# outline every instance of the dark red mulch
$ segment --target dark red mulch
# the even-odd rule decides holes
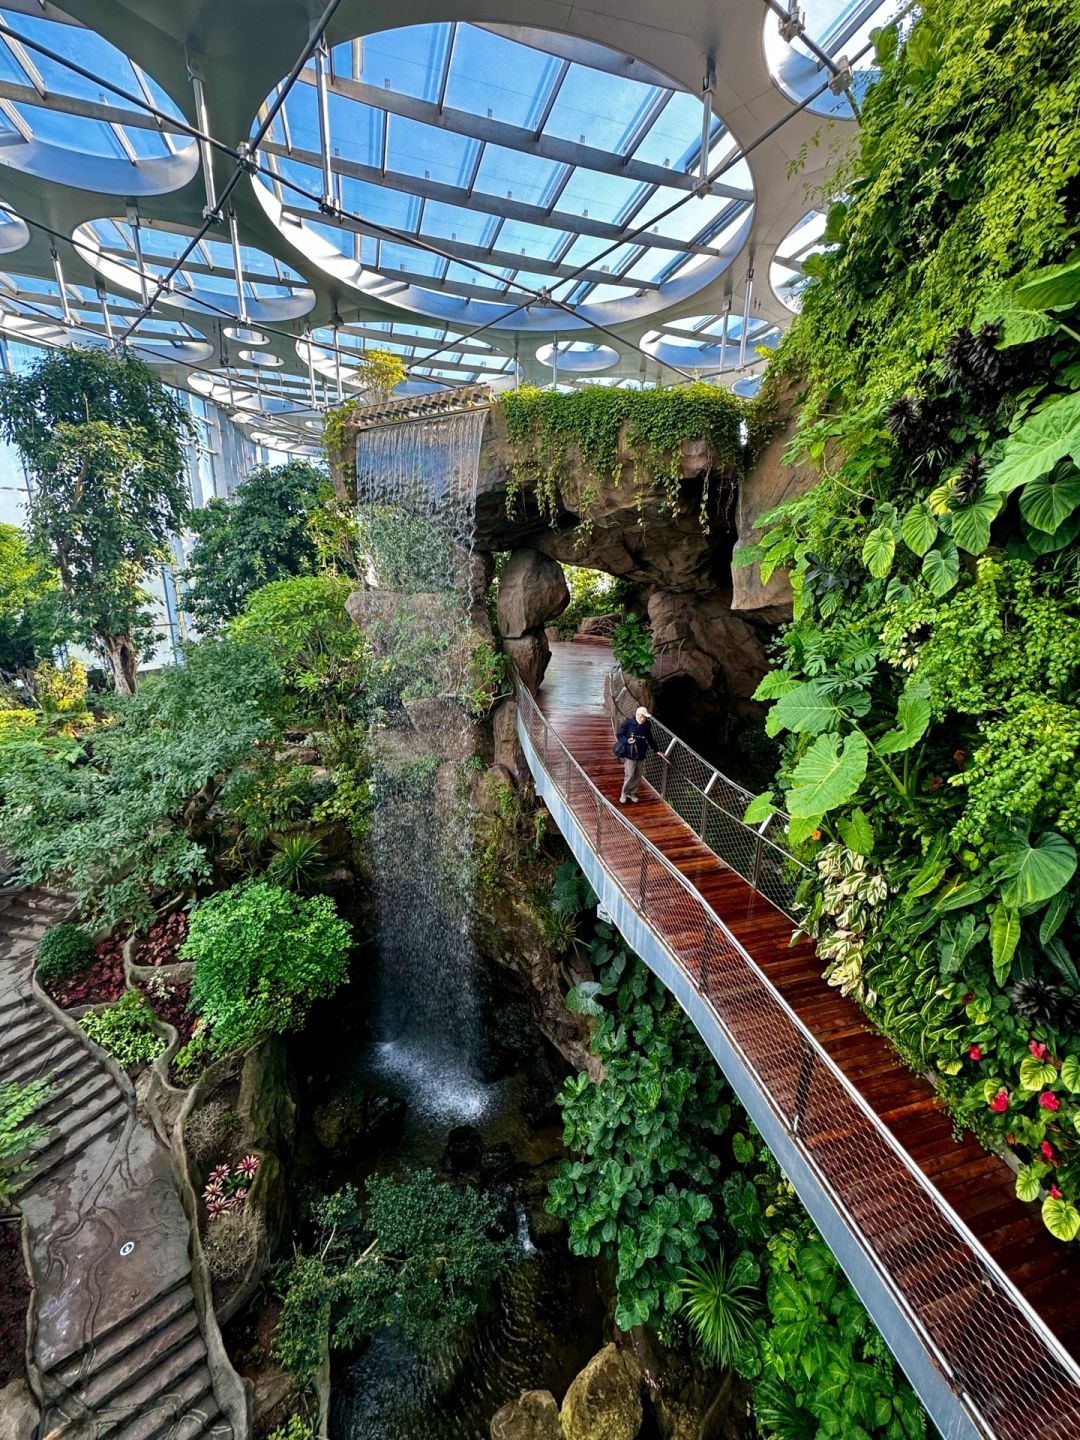
[[[188,1013],[186,1008],[189,1000],[190,986],[187,982],[167,983],[160,996],[145,983],[140,981],[138,986],[158,1016],[162,1021],[175,1027],[179,1035],[181,1044],[186,1044],[190,1038],[198,1017]],[[156,985],[159,977],[153,977]]]
[[[182,910],[156,920],[135,952],[134,963],[141,966],[160,966],[176,963],[178,950],[186,938],[188,925],[187,916]]]
[[[25,1270],[18,1223],[2,1223],[0,1227],[0,1388],[25,1373],[26,1327],[26,1314],[30,1296],[30,1289]]]
[[[84,973],[63,981],[48,983],[43,987],[56,1004],[65,1009],[87,1004],[112,1003],[119,999],[126,989],[122,953],[123,937],[115,938],[110,937],[100,942],[95,948],[95,957],[90,968]]]

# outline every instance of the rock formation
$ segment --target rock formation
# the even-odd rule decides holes
[[[537,693],[550,657],[550,647],[545,631],[546,624],[562,613],[571,598],[560,563],[536,549],[527,547],[514,551],[498,584],[497,615],[504,650],[524,684],[533,694]]]
[[[571,1384],[563,1401],[560,1418],[564,1440],[635,1440],[643,1420],[641,1397],[642,1374],[637,1361],[632,1354],[618,1350],[613,1344],[609,1344],[593,1358]]]

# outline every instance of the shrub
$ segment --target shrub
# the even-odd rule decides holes
[[[287,835],[273,839],[275,853],[267,869],[267,878],[289,890],[302,891],[314,885],[326,872],[325,858],[318,839],[307,835]]]
[[[243,1278],[255,1258],[258,1233],[258,1221],[242,1209],[221,1216],[209,1229],[203,1244],[205,1257],[212,1279],[223,1284],[235,1283]]]
[[[125,1069],[141,1063],[151,1063],[165,1049],[166,1041],[156,1032],[154,1014],[139,991],[129,989],[116,1004],[100,1011],[91,1012],[83,1016],[79,1023],[86,1035],[114,1058]]]
[[[756,1284],[760,1276],[760,1268],[750,1252],[743,1250],[732,1265],[727,1265],[722,1252],[703,1263],[691,1263],[681,1283],[684,1299],[684,1310],[701,1350],[709,1362],[726,1368],[731,1366],[749,1341],[754,1314],[757,1309]]]
[[[44,983],[65,981],[87,970],[93,958],[93,944],[91,938],[83,928],[75,924],[62,923],[49,929],[38,944],[36,955],[36,971],[39,981]]]
[[[612,643],[615,658],[624,673],[633,677],[644,678],[650,674],[655,663],[655,655],[651,633],[633,612],[629,612],[614,629]]]
[[[332,901],[322,896],[303,898],[272,884],[257,882],[229,889],[211,898],[191,915],[188,938],[180,952],[180,959],[194,962],[191,1008],[205,1018],[210,1049],[218,1055],[245,1049],[265,1033],[282,1033],[302,1027],[312,1001],[327,997],[346,981],[352,928],[336,914]]]
[[[50,1085],[48,1081],[40,1080],[24,1084],[10,1084],[0,1087],[0,1205],[8,1206],[11,1202],[16,1181],[28,1168],[26,1154],[32,1147],[41,1143],[48,1135],[48,1128],[39,1124],[28,1124],[29,1117],[44,1104],[48,1096]]]

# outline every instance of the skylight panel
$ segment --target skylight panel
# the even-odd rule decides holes
[[[475,187],[481,204],[484,194],[497,198],[509,198],[532,205],[544,205],[556,179],[561,175],[564,167],[547,159],[495,145],[489,144],[485,148]],[[560,200],[559,209],[564,208]]]
[[[390,119],[388,154],[388,166],[396,172],[420,178],[428,178],[441,184],[463,187],[471,174],[480,142],[429,125],[394,115]]]
[[[328,98],[331,144],[332,154],[366,166],[377,167],[381,162],[385,113],[367,105],[330,92]],[[310,86],[296,88],[307,90],[314,99],[316,93]],[[320,149],[316,116],[316,134],[315,149]],[[299,144],[294,131],[292,143]],[[289,122],[292,127],[292,113],[290,109]]]
[[[676,92],[671,95],[663,110],[633,153],[633,158],[652,164],[673,168],[677,165],[680,157],[695,138],[700,142],[702,104],[700,100],[684,92]]]
[[[554,57],[467,24],[460,24],[450,71],[445,103],[448,107],[530,129],[537,125],[552,84],[561,67]]]
[[[572,63],[564,80],[544,130],[545,134],[617,153],[635,121],[655,95],[656,91],[637,82]]]
[[[498,222],[492,214],[430,200],[424,210],[423,233],[433,238],[475,246],[486,246],[490,242]]]
[[[629,201],[639,191],[639,183],[619,176],[605,174],[576,167],[559,199],[558,210],[611,224],[616,223],[620,214]]]
[[[428,101],[436,101],[450,35],[450,25],[446,23],[413,26],[366,36],[362,44],[362,65],[361,76],[364,83]],[[343,55],[335,67],[338,73],[351,74],[349,58]]]
[[[419,277],[434,277],[441,269],[442,263],[439,257],[418,248],[384,241],[382,248],[381,263],[383,269],[404,271]]]
[[[499,233],[497,247],[501,251],[509,253],[520,253],[527,258],[551,259],[565,242],[566,232],[511,219],[505,223]]]

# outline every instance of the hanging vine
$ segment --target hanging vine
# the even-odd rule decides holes
[[[554,522],[561,508],[576,510],[584,536],[591,529],[591,511],[599,487],[620,484],[626,452],[631,455],[635,496],[640,515],[651,497],[659,497],[661,511],[675,515],[682,506],[683,446],[686,441],[706,442],[699,513],[702,525],[707,529],[711,476],[718,474],[726,481],[735,480],[743,465],[748,407],[730,392],[700,381],[681,388],[629,390],[590,386],[567,394],[524,387],[501,400],[512,456],[506,508],[512,510],[523,488],[531,488],[542,513]],[[567,503],[567,483],[578,466],[583,477],[573,504]]]

